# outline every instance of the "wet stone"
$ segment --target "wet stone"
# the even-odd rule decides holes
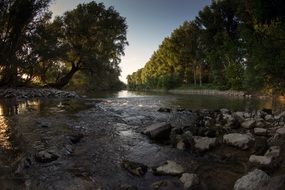
[[[146,136],[147,134],[151,139],[160,140],[164,140],[168,139],[171,131],[171,125],[165,122],[161,122],[163,123],[157,123],[150,126],[146,128],[147,129],[143,132]]]
[[[41,151],[37,153],[36,152],[35,159],[36,161],[42,163],[48,163],[56,160],[60,157],[57,154],[52,151],[42,150],[44,151]]]
[[[169,161],[168,159],[167,163],[154,169],[154,173],[157,175],[171,175],[175,176],[180,175],[184,172],[184,168],[180,165],[173,161]]]

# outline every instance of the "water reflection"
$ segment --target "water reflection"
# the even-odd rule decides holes
[[[15,100],[11,99],[12,100],[4,100],[0,101],[0,116],[11,116],[24,113],[30,111],[38,111],[40,108],[40,101],[38,100],[28,100],[19,102]]]
[[[7,150],[11,149],[12,148],[10,140],[9,130],[9,126],[7,120],[4,116],[0,116],[0,149]],[[0,113],[3,113],[3,110],[0,106]]]

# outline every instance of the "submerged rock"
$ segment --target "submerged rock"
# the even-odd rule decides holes
[[[261,170],[257,169],[253,170],[255,171],[250,172],[246,175],[242,177],[236,181],[234,186],[234,190],[255,190],[266,185],[269,182],[270,178],[266,173]]]
[[[160,123],[152,124],[151,126],[147,127],[145,131],[143,132],[144,134],[149,136],[152,139],[159,140],[163,140],[168,139],[171,131],[171,125],[165,122]]]
[[[154,169],[154,173],[158,175],[171,175],[175,176],[180,175],[184,172],[184,168],[180,165],[173,161],[169,161],[168,159],[167,163]]]
[[[224,143],[225,143],[229,145],[236,146],[234,147],[240,148],[244,150],[249,148],[250,144],[250,143],[254,141],[254,138],[251,136],[247,134],[231,133],[232,134],[227,134],[223,136],[223,139]]]
[[[121,166],[125,169],[130,173],[133,175],[141,177],[144,176],[148,169],[148,167],[146,165],[139,163],[126,160],[123,160],[121,164]]]

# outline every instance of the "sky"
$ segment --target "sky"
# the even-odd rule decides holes
[[[171,32],[182,24],[185,20],[193,20],[197,16],[199,11],[206,5],[210,4],[212,0],[96,0],[97,3],[103,2],[106,7],[112,6],[119,12],[121,16],[125,17],[128,25],[127,37],[129,44],[125,49],[125,56],[122,57],[122,61],[120,64],[122,71],[120,79],[124,82],[127,82],[126,77],[144,66],[151,56],[158,48],[165,37],[170,36]],[[51,9],[54,14],[54,16],[61,15],[66,11],[74,9],[80,3],[87,3],[92,0],[54,0],[51,6]]]

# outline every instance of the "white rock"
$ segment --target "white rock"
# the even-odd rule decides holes
[[[245,120],[245,121],[241,123],[241,126],[244,128],[248,128],[246,129],[253,128],[255,125],[256,121],[253,119],[247,119],[249,120]]]
[[[197,175],[198,174],[183,173],[180,179],[180,181],[184,184],[184,188],[187,189],[191,188],[192,186],[200,184],[199,183],[199,179]]]
[[[251,114],[246,112],[244,114],[245,119],[246,118],[250,118],[251,116]]]
[[[282,118],[280,117],[285,117],[285,111],[282,112],[278,115],[275,117],[278,119]]]
[[[265,127],[265,123],[261,121],[257,121],[255,126],[258,128],[262,128]]]
[[[245,150],[246,149],[248,148],[250,143],[253,141],[254,141],[254,139],[251,135],[247,134],[231,133],[232,134],[227,134],[223,136],[223,140],[226,144],[234,146]]]
[[[278,146],[273,146],[269,148],[269,149],[265,154],[265,156],[273,158],[276,158],[280,156],[280,147]]]
[[[276,133],[278,133],[280,135],[285,135],[285,127],[283,127],[278,129],[277,128]]]
[[[252,164],[256,164],[266,166],[270,165],[272,163],[272,159],[271,157],[263,156],[251,155],[249,159],[249,162],[254,163]]]
[[[221,108],[223,109],[220,109],[221,113],[224,114],[230,114],[230,110],[225,108]]]
[[[194,140],[194,144],[195,142],[194,146],[197,150],[201,151],[205,151],[208,150],[215,145],[216,141],[216,138],[202,137],[198,136],[194,136],[193,138]]]
[[[185,150],[185,142],[184,144],[183,140],[181,140],[177,143],[176,148],[180,150]]]
[[[266,173],[261,170],[257,169],[253,170],[255,171],[250,172],[246,175],[242,177],[236,181],[234,186],[234,190],[255,190],[265,185],[269,182],[270,178]]]
[[[156,167],[156,171],[158,174],[165,175],[179,175],[183,173],[184,172],[184,168],[180,165],[173,161],[169,161],[169,159],[166,164],[158,167],[157,169]]]
[[[274,117],[273,116],[268,114],[269,115],[266,115],[264,119],[267,121],[269,121],[269,122],[274,120]]]
[[[267,135],[267,129],[261,128],[254,128],[254,134],[257,135],[264,136],[262,135]]]

